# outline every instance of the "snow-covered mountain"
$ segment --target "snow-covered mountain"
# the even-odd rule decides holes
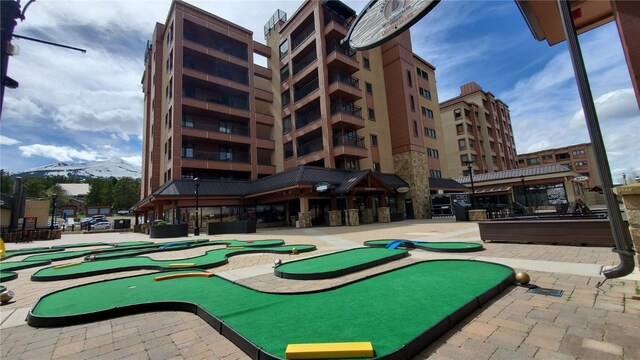
[[[120,178],[122,177],[141,178],[141,167],[130,163],[120,158],[115,158],[110,160],[81,163],[70,163],[60,162],[19,171],[11,174],[12,177],[23,176],[21,177],[32,176],[42,177],[49,176],[64,176],[77,177],[82,179],[99,178],[107,178],[111,177]]]

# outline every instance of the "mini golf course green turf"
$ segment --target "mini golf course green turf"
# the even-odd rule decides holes
[[[18,277],[18,275],[15,271],[23,269],[42,266],[49,265],[52,261],[16,261],[14,262],[4,262],[0,263],[0,281],[7,281],[12,280]]]
[[[292,261],[278,266],[273,270],[276,276],[289,279],[308,280],[324,279],[336,277],[374,267],[409,255],[408,251],[403,249],[363,248],[352,249],[316,257]]]
[[[0,259],[4,261],[9,258],[17,256],[21,256],[25,255],[36,254],[56,252],[61,252],[65,249],[59,248],[45,248],[41,247],[39,248],[35,248],[15,250],[5,250],[5,256]]]
[[[194,312],[237,345],[251,358],[284,358],[286,345],[293,343],[313,343],[371,341],[377,358],[410,359],[465,317],[509,286],[514,280],[513,269],[502,265],[478,261],[458,260],[437,260],[417,263],[323,291],[293,294],[278,294],[255,291],[219,277],[189,277],[160,281],[153,281],[160,274],[148,274],[82,285],[62,290],[43,296],[29,313],[28,322],[31,326],[65,326],[147,311],[176,310]],[[167,272],[163,275],[182,272]]]
[[[436,252],[471,252],[484,250],[483,244],[471,242],[435,242],[417,241],[397,239],[382,239],[380,240],[373,240],[365,241],[364,245],[372,247],[385,247],[391,243],[397,241],[403,241],[405,244],[400,245],[399,248],[414,248]]]
[[[289,245],[277,247],[266,247],[262,246],[246,247],[235,249],[216,249],[208,251],[203,255],[189,258],[166,260],[154,260],[148,257],[141,256],[120,258],[96,261],[72,262],[67,264],[75,264],[70,266],[55,268],[63,264],[45,268],[38,271],[31,276],[31,281],[52,281],[84,277],[103,274],[146,269],[151,270],[162,270],[172,269],[169,264],[195,264],[184,268],[206,269],[222,265],[228,262],[227,257],[251,253],[292,253],[292,249],[295,248],[301,252],[313,251],[317,248],[312,245]]]

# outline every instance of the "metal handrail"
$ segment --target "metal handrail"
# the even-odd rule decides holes
[[[339,101],[331,102],[331,114],[333,115],[339,112],[345,113],[349,114],[353,116],[362,118],[362,108],[351,103]]]
[[[321,113],[319,108],[308,112],[301,114],[296,113],[296,129],[300,129],[320,119],[321,117]]]
[[[192,159],[211,161],[222,161],[227,162],[246,163],[250,163],[250,157],[248,152],[233,151],[231,152],[210,152],[193,150],[193,157],[183,156],[183,158]]]
[[[315,30],[313,21],[312,23],[293,39],[292,40],[291,45],[292,43],[292,51],[308,38]]]
[[[182,126],[186,128],[192,128],[202,130],[215,131],[215,132],[231,134],[245,136],[249,136],[249,127],[246,125],[239,124],[212,119],[204,117],[187,115],[183,114]],[[186,120],[188,116],[192,118],[190,127]]]
[[[327,43],[326,48],[326,54],[328,55],[336,51],[350,58],[355,61],[357,61],[356,55],[356,51],[346,46],[341,45],[338,41],[334,40]]]
[[[334,146],[349,146],[361,148],[365,148],[364,140],[365,141],[364,137],[360,136],[352,136],[345,134],[334,134]]]
[[[298,101],[310,94],[319,88],[319,79],[315,78],[305,85],[299,88],[296,87],[294,90],[294,101]]]
[[[358,88],[359,88],[359,79],[347,73],[339,71],[334,71],[329,74],[329,84],[331,84],[337,81],[339,81],[353,87]]]
[[[321,151],[323,148],[322,137],[318,138],[302,144],[298,143],[297,151],[298,157],[299,158],[306,155],[316,152]]]
[[[235,70],[225,69],[221,66],[204,61],[196,60],[189,57],[185,57],[183,61],[183,66],[190,69],[210,75],[219,77],[236,82],[248,85],[249,81],[247,72],[242,72]]]
[[[314,49],[314,51],[310,53],[300,60],[298,62],[294,62],[293,67],[293,74],[295,75],[297,74],[311,64],[317,59],[317,56]]]
[[[230,96],[225,96],[221,94],[215,92],[211,92],[205,91],[199,88],[190,88],[194,92],[190,92],[188,87],[183,87],[183,97],[191,98],[204,101],[222,105],[228,106],[245,110],[249,110],[249,104],[248,100],[234,97]]]

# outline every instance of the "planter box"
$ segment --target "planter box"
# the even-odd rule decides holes
[[[251,220],[249,221],[220,222],[209,222],[207,225],[207,235],[225,234],[240,233],[256,233],[256,220]]]
[[[165,225],[151,226],[149,232],[150,238],[165,238],[184,237],[188,237],[188,224],[173,224],[171,225]]]
[[[567,219],[524,219],[504,219],[479,222],[480,237],[484,241],[527,243],[543,243],[589,245],[604,246],[613,246],[614,242],[609,220],[605,218]],[[628,230],[628,225],[626,221],[625,226]]]

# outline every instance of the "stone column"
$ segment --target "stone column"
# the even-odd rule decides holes
[[[388,207],[379,207],[378,210],[378,222],[381,223],[390,223],[390,208]]]
[[[344,211],[346,211],[347,226],[359,226],[359,220],[358,209],[349,209]]]
[[[617,195],[622,197],[629,224],[629,229],[636,253],[636,266],[640,269],[640,192],[640,183],[630,185],[620,186],[613,189],[613,192]]]
[[[469,221],[476,221],[485,220],[487,219],[487,215],[486,210],[482,209],[477,209],[475,210],[469,210]]]
[[[374,212],[373,209],[369,208],[366,208],[362,210],[362,223],[365,224],[373,223],[374,216]]]
[[[307,228],[312,226],[311,217],[311,213],[309,212],[299,212],[298,215],[299,228]]]
[[[342,225],[341,212],[340,210],[332,210],[330,211],[329,212],[329,226],[340,226]]]

